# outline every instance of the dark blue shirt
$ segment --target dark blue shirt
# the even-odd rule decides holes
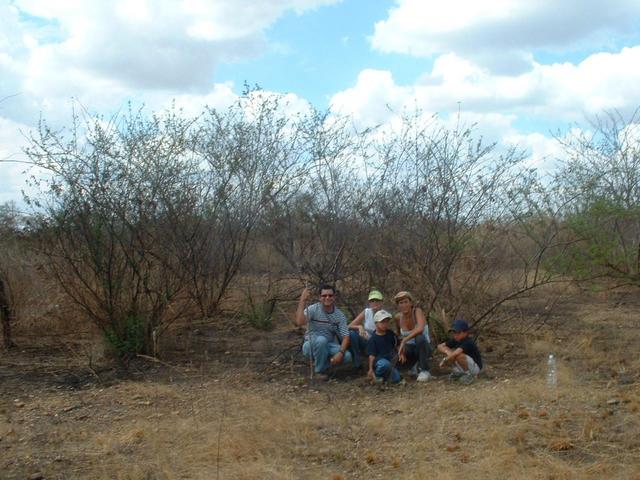
[[[392,360],[397,342],[396,334],[389,330],[383,335],[379,335],[376,333],[370,336],[367,345],[367,354],[379,358],[385,358],[389,360]]]

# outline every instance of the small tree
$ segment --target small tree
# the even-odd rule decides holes
[[[82,313],[99,327],[122,359],[136,352],[153,353],[158,328],[171,322],[185,312],[176,306],[181,300],[185,282],[167,233],[177,227],[168,223],[177,204],[189,190],[191,159],[189,155],[189,130],[193,122],[169,113],[163,117],[144,118],[140,112],[129,112],[128,116],[107,122],[100,118],[87,118],[81,128],[77,118],[68,137],[62,132],[53,132],[43,122],[26,152],[36,168],[47,173],[39,183],[43,194],[32,201],[39,209],[39,235],[41,251],[47,256],[52,274]]]
[[[77,117],[68,135],[50,130],[43,122],[26,152],[36,168],[47,173],[41,179],[42,195],[32,201],[39,208],[41,249],[49,259],[52,273],[79,309],[103,331],[109,342],[123,359],[137,352],[156,353],[157,339],[173,321],[198,314],[208,318],[216,313],[248,250],[256,226],[263,221],[265,205],[283,203],[296,189],[304,168],[299,156],[296,123],[283,113],[283,98],[265,95],[258,91],[248,91],[226,112],[207,109],[199,118],[186,118],[175,109],[149,118],[136,111],[107,122],[100,118],[85,118],[82,124]]]
[[[272,246],[287,262],[294,273],[300,278],[317,285],[327,282],[333,284],[340,282],[346,287],[339,292],[349,303],[354,293],[362,293],[357,277],[363,272],[363,266],[359,261],[357,252],[361,249],[361,230],[356,211],[363,202],[364,189],[361,176],[363,143],[366,137],[352,129],[348,118],[331,116],[327,113],[315,111],[299,119],[295,127],[299,142],[300,154],[297,160],[300,174],[297,178],[303,181],[289,186],[283,200],[268,202],[265,230]]]
[[[254,238],[257,228],[263,224],[266,212],[278,205],[287,204],[304,178],[305,166],[301,159],[301,146],[297,117],[288,115],[289,104],[283,96],[270,95],[258,90],[249,90],[224,113],[209,108],[203,117],[195,148],[201,162],[201,174],[197,220],[189,238],[185,243],[188,254],[184,257],[190,280],[190,294],[204,316],[208,317],[216,311],[228,288],[238,271]]]
[[[560,201],[564,206],[561,212],[564,223],[572,240],[572,244],[563,257],[557,259],[557,268],[579,280],[586,280],[605,277],[613,281],[616,286],[627,284],[640,286],[640,129],[637,111],[626,120],[619,112],[608,112],[591,122],[591,131],[574,132],[566,137],[557,137],[563,146],[568,157],[555,178],[554,185]]]
[[[428,297],[428,310],[435,308],[443,309],[453,316],[461,311],[471,314],[470,307],[479,308],[480,292],[488,293],[486,288],[500,262],[496,232],[491,226],[498,227],[504,224],[508,210],[508,191],[518,184],[519,164],[523,155],[512,149],[499,154],[494,144],[484,145],[481,140],[474,139],[471,129],[460,128],[451,130],[438,125],[434,119],[426,119],[418,112],[414,115],[406,116],[401,130],[386,137],[378,146],[384,169],[384,188],[376,188],[380,194],[374,213],[386,225],[384,241],[386,259],[395,259],[398,279],[407,288],[418,288]]]
[[[371,255],[363,260],[372,269],[378,270],[389,286],[412,290],[425,302],[424,307],[442,321],[462,315],[475,324],[488,318],[503,302],[517,297],[542,284],[556,280],[541,268],[557,239],[552,233],[529,230],[529,222],[537,218],[530,204],[534,187],[539,186],[534,173],[523,167],[524,151],[485,143],[474,135],[474,129],[460,126],[448,129],[434,117],[426,117],[418,111],[404,117],[397,127],[378,134],[367,180],[373,194],[361,220],[367,227],[366,239]]]

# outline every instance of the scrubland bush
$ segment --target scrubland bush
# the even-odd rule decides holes
[[[565,138],[559,137],[569,157],[556,176],[554,183],[555,191],[562,204],[562,226],[568,231],[567,236],[574,241],[564,256],[555,259],[557,268],[580,280],[606,278],[618,286],[628,284],[640,287],[640,127],[638,123],[639,111],[627,119],[617,112],[608,112],[592,121],[591,131],[575,133]]]
[[[292,285],[337,283],[343,304],[355,315],[372,284],[388,292],[410,288],[444,330],[447,320],[462,314],[475,324],[488,320],[503,303],[548,282],[607,275],[638,283],[638,144],[633,122],[621,125],[614,115],[592,136],[563,140],[571,157],[553,183],[545,183],[523,164],[524,152],[481,141],[470,126],[445,127],[436,119],[414,111],[391,128],[356,131],[350,119],[315,111],[292,111],[285,98],[249,90],[227,111],[208,109],[193,119],[174,109],[151,117],[132,111],[107,121],[99,117],[78,117],[69,131],[54,132],[42,122],[26,152],[33,164],[38,194],[28,200],[35,208],[29,238],[46,260],[46,271],[83,315],[98,327],[121,359],[137,353],[157,354],[157,340],[176,320],[213,319],[232,296],[236,307],[257,328],[270,328],[277,301],[294,298]],[[269,293],[244,288],[245,299],[229,294],[240,273],[248,277],[266,272],[269,276]]]

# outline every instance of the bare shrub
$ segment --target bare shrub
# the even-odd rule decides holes
[[[288,104],[283,98],[264,94],[257,89],[246,93],[238,102],[222,113],[209,109],[205,115],[194,147],[201,161],[201,177],[198,208],[194,213],[194,226],[184,243],[184,266],[189,273],[191,297],[198,306],[203,317],[208,317],[215,313],[229,286],[241,266],[258,226],[262,224],[265,210],[275,205],[287,204],[302,180],[306,165],[301,160],[298,120],[287,115]]]
[[[315,111],[292,111],[285,98],[250,89],[226,111],[207,109],[198,118],[187,118],[175,109],[147,118],[139,111],[109,120],[79,116],[69,132],[53,132],[43,123],[26,151],[35,167],[47,173],[40,177],[41,195],[32,199],[38,218],[36,235],[54,278],[89,320],[98,326],[122,357],[136,352],[157,353],[157,340],[175,320],[210,319],[219,312],[239,271],[251,276],[266,266],[247,260],[247,252],[259,252],[267,258],[274,294],[260,299],[249,289],[237,311],[275,310],[276,303],[291,296],[292,283],[337,283],[343,305],[354,314],[372,284],[388,292],[408,288],[424,301],[424,307],[443,324],[461,314],[477,325],[487,320],[505,302],[546,283],[566,280],[563,274],[597,263],[597,274],[634,281],[637,276],[637,230],[633,167],[637,159],[632,128],[602,127],[603,144],[581,138],[565,144],[577,152],[563,183],[548,187],[523,165],[524,152],[481,141],[470,126],[448,127],[418,111],[404,116],[393,128],[356,131],[350,119]],[[619,180],[598,180],[596,173],[604,163]],[[627,141],[615,143],[625,133]]]
[[[319,285],[323,283],[340,284],[339,294],[349,303],[355,291],[359,295],[364,290],[357,281],[363,269],[357,253],[362,249],[362,230],[357,213],[366,194],[361,176],[363,143],[367,137],[354,131],[348,118],[337,118],[315,111],[302,119],[298,125],[301,154],[298,162],[304,173],[303,183],[295,185],[295,189],[289,188],[290,195],[280,201],[272,201],[267,204],[264,227],[265,237],[288,264],[290,273],[304,282]]]
[[[300,158],[298,137],[299,125],[287,116],[281,98],[250,91],[224,113],[209,108],[200,118],[186,118],[174,109],[147,119],[140,110],[108,121],[93,117],[77,118],[69,134],[52,131],[43,123],[26,151],[35,168],[45,172],[36,182],[41,189],[40,196],[31,200],[38,210],[38,237],[42,251],[48,258],[51,273],[86,317],[98,326],[121,359],[139,352],[157,354],[157,340],[173,322],[181,318],[210,317],[216,313],[242,263],[267,204],[284,204],[296,192],[307,164]]]
[[[42,195],[33,201],[40,207],[38,238],[41,250],[48,257],[50,271],[67,294],[86,316],[100,328],[118,355],[124,357],[139,351],[152,353],[158,328],[183,315],[184,310],[178,306],[183,296],[184,274],[179,268],[169,234],[176,225],[171,224],[173,209],[185,203],[190,191],[189,183],[194,166],[193,158],[188,155],[188,136],[192,123],[169,112],[163,117],[144,118],[140,112],[130,112],[126,117],[106,122],[99,118],[84,118],[83,131],[77,123],[68,137],[61,132],[53,132],[42,123],[37,136],[32,137],[27,153],[34,165],[48,173],[41,181]]]
[[[591,121],[591,130],[575,132],[565,137],[557,135],[568,157],[554,180],[555,191],[564,208],[560,211],[562,223],[573,241],[565,256],[557,258],[556,268],[579,280],[606,278],[615,286],[630,285],[640,286],[640,186],[640,130],[638,122],[640,112],[636,110],[628,119],[617,112],[607,112]]]
[[[539,283],[521,282],[529,273],[521,273],[517,283],[512,281],[502,289],[496,289],[497,279],[503,280],[506,267],[513,264],[518,245],[505,243],[505,233],[516,231],[517,219],[523,219],[521,194],[529,188],[534,179],[522,167],[523,154],[515,149],[500,149],[494,144],[484,145],[482,140],[474,137],[472,128],[457,127],[449,130],[417,112],[404,118],[402,128],[385,136],[377,145],[380,171],[375,204],[371,208],[371,216],[378,219],[376,242],[386,262],[395,266],[388,273],[394,277],[397,287],[417,290],[426,301],[427,311],[445,312],[441,317],[466,316],[477,322],[504,301]],[[531,269],[531,259],[522,262],[516,261],[521,271]]]

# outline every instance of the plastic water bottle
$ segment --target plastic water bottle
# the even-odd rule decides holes
[[[549,354],[547,362],[547,383],[548,387],[555,388],[557,385],[557,368],[556,359],[553,354]]]

